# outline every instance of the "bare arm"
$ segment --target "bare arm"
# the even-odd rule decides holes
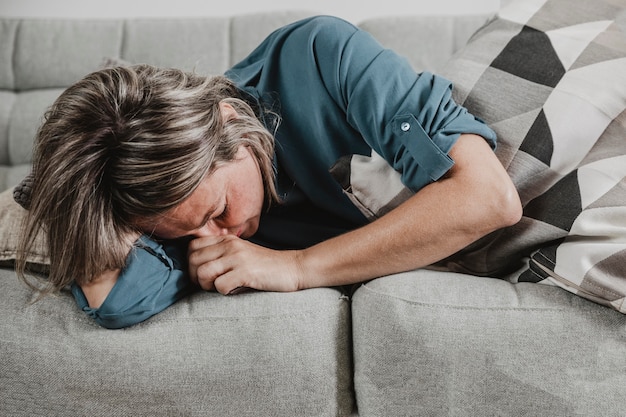
[[[105,272],[95,279],[86,284],[80,286],[91,308],[99,308],[105,300],[117,281],[120,271],[121,270],[118,269],[114,270],[110,270]]]
[[[483,138],[471,135],[462,136],[449,154],[456,162],[447,176],[421,190],[399,207],[371,224],[303,251],[300,258],[304,279],[300,286],[307,287],[329,285],[329,279],[338,283],[345,284],[430,265],[454,253],[496,229],[516,223],[521,215],[521,205],[516,191],[508,175]]]
[[[393,211],[368,225],[301,251],[273,251],[230,236],[195,239],[190,246],[190,277],[204,288],[227,293],[241,286],[264,290],[289,291],[314,287],[343,285],[360,282],[376,277],[423,267],[446,257],[496,229],[516,223],[521,215],[521,205],[516,191],[508,175],[486,142],[480,136],[462,135],[449,153],[456,163],[446,177],[425,187]]]
[[[107,270],[97,277],[87,283],[80,285],[80,287],[88,303],[90,308],[99,308],[104,302],[108,295],[115,285],[121,271],[119,268],[114,270]],[[127,241],[128,245],[128,251],[129,253],[135,241],[139,238],[140,234],[136,233],[129,237]]]

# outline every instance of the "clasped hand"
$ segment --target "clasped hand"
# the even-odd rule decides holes
[[[269,249],[231,235],[196,238],[189,243],[189,272],[191,280],[205,290],[215,290],[223,294],[229,294],[242,287],[266,291],[290,292],[299,290],[302,271],[299,265],[299,251],[280,251]]]

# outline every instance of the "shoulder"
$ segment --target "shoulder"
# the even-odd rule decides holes
[[[307,27],[308,29],[325,30],[332,30],[353,32],[359,29],[356,26],[346,20],[340,18],[335,16],[321,15],[307,18],[300,21],[300,23],[303,27]]]
[[[311,83],[322,81],[327,89],[337,89],[341,79],[340,72],[342,68],[347,71],[356,56],[362,61],[368,61],[379,52],[380,48],[367,33],[349,22],[337,17],[322,15],[307,18],[291,23],[274,31],[249,55],[226,72],[226,76],[234,81],[240,86],[252,86],[265,93],[281,90],[280,94],[285,98],[284,88],[288,79],[303,89],[303,81],[307,80]],[[293,88],[290,83],[288,88]]]
[[[360,30],[354,25],[347,21],[337,17],[325,15],[319,15],[300,20],[292,23],[277,30],[269,36],[269,39],[273,39],[278,41],[282,40],[288,42],[306,43],[316,46],[320,44],[324,45],[340,43],[344,43]]]
[[[235,67],[247,66],[254,63],[259,65],[269,57],[275,58],[282,54],[296,55],[318,50],[321,48],[336,47],[347,43],[354,34],[360,31],[357,27],[347,21],[337,17],[325,15],[318,15],[299,20],[278,28],[268,35],[242,62],[238,63]]]
[[[325,32],[329,30],[337,32],[341,32],[352,33],[359,30],[356,26],[349,22],[338,17],[327,15],[317,15],[297,21],[283,28],[291,28],[305,31],[318,32]]]

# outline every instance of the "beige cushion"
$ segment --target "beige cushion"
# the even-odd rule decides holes
[[[22,222],[26,214],[26,210],[16,203],[13,197],[13,187],[0,194],[0,265],[4,266],[13,264],[17,254],[17,249],[21,232]],[[45,243],[45,237],[43,233],[40,233],[37,238],[32,250],[27,256],[27,261],[32,264],[41,265],[49,265],[49,259],[48,252]]]

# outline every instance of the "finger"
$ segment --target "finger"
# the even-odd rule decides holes
[[[198,249],[188,252],[188,259],[189,263],[198,266],[204,263],[213,261],[223,257],[226,253],[227,249],[224,245],[216,244],[215,245],[202,247]]]
[[[188,257],[188,263],[189,275],[192,282],[198,284],[199,274],[198,270],[201,266],[214,261],[223,257],[225,254],[226,248],[218,243],[206,246],[199,246],[196,248],[189,248]]]
[[[237,274],[235,270],[231,270],[217,277],[216,278],[213,283],[215,290],[224,295],[233,295],[246,290],[250,289],[249,285],[245,281],[240,278],[240,274]]]
[[[245,287],[241,286],[242,287],[238,287],[228,292],[226,295],[234,295],[239,294],[245,292],[252,291],[253,289],[249,287]]]
[[[206,290],[218,289],[215,286],[215,281],[233,271],[233,267],[227,258],[220,258],[200,264],[197,268],[197,280],[200,287]]]
[[[189,251],[195,251],[204,247],[214,246],[228,241],[236,237],[229,235],[222,235],[218,236],[206,236],[193,239],[190,241],[188,247]]]

